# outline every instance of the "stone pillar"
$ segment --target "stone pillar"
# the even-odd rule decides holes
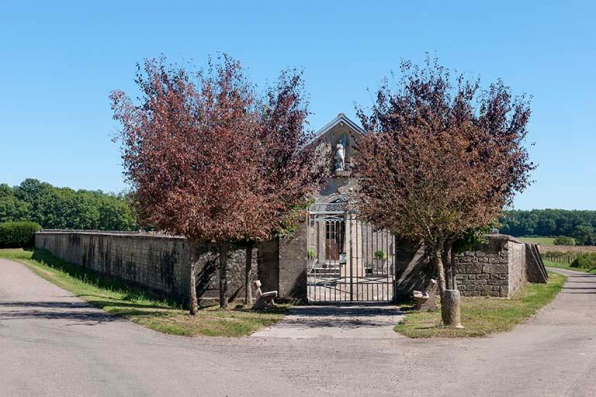
[[[296,232],[291,237],[287,238],[281,239],[279,243],[279,293],[281,298],[296,299],[306,299],[307,295],[307,247],[307,221],[299,222]]]

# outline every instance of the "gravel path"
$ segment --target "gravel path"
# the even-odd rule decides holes
[[[323,337],[357,339],[390,339],[402,337],[393,330],[394,326],[406,316],[398,308],[392,305],[361,305],[339,306],[316,306],[298,306],[291,308],[290,312],[280,323],[252,335],[253,338],[288,338],[292,339],[305,338],[318,338]]]
[[[363,325],[351,314],[341,317],[356,325],[345,325],[346,333],[342,337],[320,334],[294,338],[274,336],[269,329],[255,336],[241,339],[186,338],[164,335],[106,314],[35,275],[21,264],[0,259],[0,396],[284,396],[596,396],[596,276],[567,271],[559,271],[570,277],[564,291],[534,319],[511,332],[484,339],[466,339],[412,340],[376,331],[389,327],[383,323]]]

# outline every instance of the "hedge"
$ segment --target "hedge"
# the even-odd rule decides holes
[[[582,253],[577,255],[576,259],[572,262],[570,266],[572,267],[589,270],[596,268],[596,253]]]
[[[19,248],[34,245],[34,237],[35,233],[41,230],[41,226],[32,222],[10,222],[8,223],[0,223],[0,248]]]
[[[557,236],[554,241],[554,245],[574,246],[576,245],[576,242],[574,238],[566,236]]]

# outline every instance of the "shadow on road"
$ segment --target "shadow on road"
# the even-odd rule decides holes
[[[292,308],[289,315],[276,327],[293,327],[297,326],[303,328],[342,328],[347,329],[354,328],[386,326],[389,324],[394,324],[398,322],[396,318],[404,314],[398,307],[389,305],[385,306],[362,306],[297,306]]]
[[[87,323],[89,325],[113,321],[119,321],[120,319],[113,315],[100,311],[83,302],[63,302],[44,301],[40,302],[0,302],[0,320],[33,319],[67,320]]]

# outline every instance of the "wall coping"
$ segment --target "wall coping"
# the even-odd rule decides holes
[[[525,244],[513,236],[502,234],[488,234],[484,236],[484,237],[489,240],[498,241],[509,241],[520,244]]]
[[[165,239],[186,240],[186,238],[182,236],[174,236],[162,234],[154,234],[142,232],[126,231],[109,231],[87,230],[70,230],[66,229],[62,230],[54,229],[43,229],[35,234],[42,235],[59,235],[66,234],[89,235],[100,236],[123,237],[150,238]]]
[[[56,234],[69,234],[92,235],[114,236],[123,237],[161,238],[172,239],[186,240],[186,238],[182,236],[174,236],[163,234],[157,234],[135,231],[111,231],[89,230],[61,229],[43,229],[35,234],[44,234],[45,235]],[[520,244],[524,244],[519,240],[513,236],[502,234],[486,234],[484,237],[489,240],[498,241],[509,241]]]

